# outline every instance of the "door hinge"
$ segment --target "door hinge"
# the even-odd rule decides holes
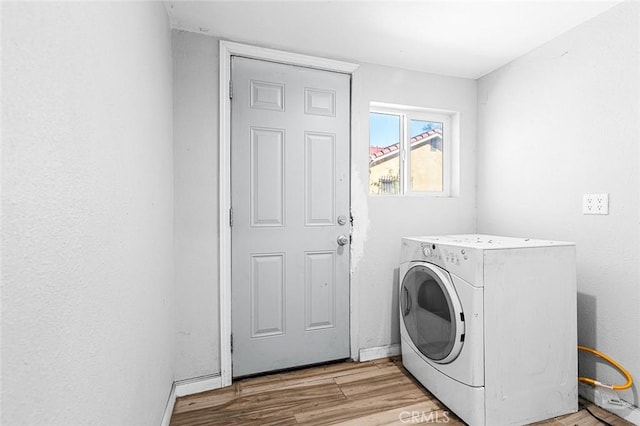
[[[232,99],[233,97],[233,83],[231,79],[229,82],[229,98]]]
[[[230,337],[230,341],[231,353],[233,353],[233,334],[231,334]]]
[[[233,227],[233,210],[231,207],[229,210],[229,226],[232,227]]]

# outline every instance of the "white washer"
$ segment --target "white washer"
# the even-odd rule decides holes
[[[487,425],[492,426],[530,423],[578,411],[576,280],[575,247],[573,243],[512,238],[473,234],[430,237],[410,237],[402,239],[400,274],[400,316],[402,357],[405,368],[454,413],[470,425]]]

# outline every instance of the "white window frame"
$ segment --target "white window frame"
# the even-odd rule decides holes
[[[371,102],[369,113],[376,113],[400,116],[400,142],[399,151],[400,177],[399,194],[392,195],[386,194],[368,194],[372,196],[416,196],[447,197],[451,196],[452,152],[452,112],[427,108],[403,106],[376,102]],[[410,120],[430,121],[443,123],[442,138],[443,166],[443,186],[442,191],[412,191],[410,183],[411,160],[410,156],[409,125]]]

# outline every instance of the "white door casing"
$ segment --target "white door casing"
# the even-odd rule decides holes
[[[232,299],[233,373],[235,377],[349,357],[349,162],[349,105],[350,77],[345,74],[240,57],[232,57],[232,143],[231,147],[232,197]]]

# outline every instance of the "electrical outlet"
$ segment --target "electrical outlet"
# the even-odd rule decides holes
[[[596,215],[607,215],[609,208],[609,200],[608,193],[599,193],[595,194],[583,194],[583,214]]]

